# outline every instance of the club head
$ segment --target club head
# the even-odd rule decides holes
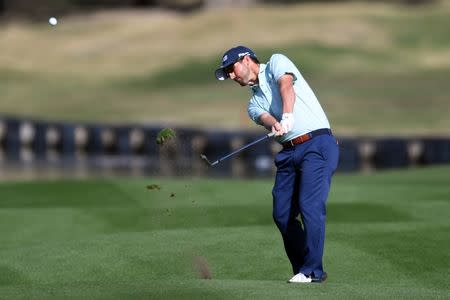
[[[200,156],[202,160],[203,160],[210,166],[216,165],[214,164],[216,163],[211,163],[207,157],[203,154],[200,155]]]

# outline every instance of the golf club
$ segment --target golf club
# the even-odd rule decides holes
[[[214,166],[221,162],[222,161],[242,151],[247,148],[252,146],[273,136],[274,136],[274,133],[268,133],[262,137],[238,149],[224,156],[213,162],[210,161],[206,156],[207,155],[201,154],[200,157],[210,166]]]

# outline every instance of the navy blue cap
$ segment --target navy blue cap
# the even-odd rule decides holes
[[[233,48],[232,48],[225,52],[222,58],[222,62],[220,67],[215,71],[215,75],[218,80],[224,80],[228,78],[228,74],[224,71],[225,68],[235,63],[244,57],[248,55],[249,56],[258,62],[259,62],[254,52],[250,49],[244,46],[238,46]]]

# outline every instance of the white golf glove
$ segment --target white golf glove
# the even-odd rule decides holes
[[[283,113],[282,116],[280,123],[283,128],[284,132],[287,133],[293,129],[294,123],[294,117],[293,113]]]

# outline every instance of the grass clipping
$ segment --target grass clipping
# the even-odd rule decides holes
[[[174,130],[169,128],[164,128],[158,133],[156,139],[156,143],[161,146],[162,146],[168,143],[169,142],[175,142],[176,134]]]

